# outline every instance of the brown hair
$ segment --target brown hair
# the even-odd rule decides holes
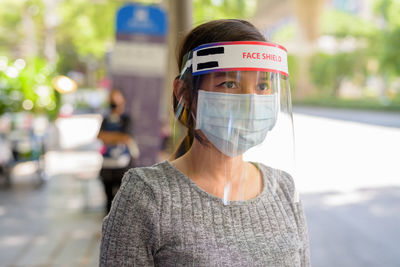
[[[258,31],[254,25],[246,21],[237,19],[225,19],[221,20],[216,20],[205,23],[198,26],[188,33],[182,42],[177,59],[178,69],[181,69],[181,65],[185,63],[183,61],[186,54],[195,48],[203,44],[228,41],[266,41],[263,35]],[[187,134],[184,139],[178,147],[173,157],[178,158],[187,152],[191,147],[194,138],[198,139],[201,143],[201,137],[196,134],[194,130],[195,122],[193,117],[192,106],[196,103],[197,97],[198,86],[201,80],[201,76],[196,76],[195,78],[187,77],[183,81],[182,93],[181,96],[185,98],[185,105],[178,115],[179,121],[188,129]],[[173,95],[173,106],[175,115],[178,112],[180,101],[174,93]]]

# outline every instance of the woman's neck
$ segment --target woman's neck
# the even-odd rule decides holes
[[[242,156],[233,157],[229,157],[222,153],[210,144],[206,145],[202,144],[195,138],[189,151],[183,156],[171,162],[175,167],[191,179],[204,190],[214,195],[224,199],[228,193],[230,200],[251,198],[256,196],[260,189],[256,189],[256,193],[252,192],[248,193],[252,196],[245,197],[246,192],[244,192],[249,185],[253,185],[255,180],[251,181],[247,179],[252,177],[261,181],[261,175],[258,179],[258,172],[255,167],[248,163],[244,162]],[[260,183],[256,182],[255,185]]]
[[[201,174],[207,177],[213,177],[213,180],[224,180],[227,174],[237,174],[243,170],[244,164],[242,156],[233,157],[229,157],[222,153],[210,144],[202,144],[195,138],[191,147],[189,151],[185,155],[180,158],[184,164],[187,171],[192,174]]]

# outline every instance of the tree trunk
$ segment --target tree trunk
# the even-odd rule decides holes
[[[164,0],[168,12],[169,20],[168,47],[168,68],[165,81],[165,91],[163,104],[166,111],[168,111],[163,114],[167,114],[170,110],[172,97],[173,81],[178,74],[179,74],[179,70],[177,66],[178,46],[182,40],[185,35],[189,32],[192,27],[192,0]]]
[[[298,40],[297,44],[299,49],[297,49],[300,62],[300,67],[298,72],[294,97],[297,99],[303,99],[312,94],[313,90],[313,86],[309,78],[310,74],[309,72],[311,61],[311,57],[316,48],[316,42],[320,34],[320,19],[323,9],[326,0],[293,0],[294,11],[298,24]]]
[[[44,14],[45,35],[44,40],[44,54],[48,62],[51,66],[55,66],[57,59],[56,43],[55,36],[55,30],[57,22],[56,10],[57,0],[42,0],[45,7]]]
[[[168,11],[169,21],[168,48],[168,69],[166,75],[164,88],[163,105],[162,109],[165,116],[162,120],[166,123],[174,124],[172,135],[172,146],[176,146],[185,133],[184,127],[174,121],[174,113],[172,107],[173,82],[176,76],[179,75],[179,69],[177,65],[177,59],[179,51],[178,47],[184,37],[192,28],[192,0],[164,0],[166,6]]]
[[[35,24],[32,17],[29,4],[25,4],[24,7],[22,14],[22,22],[24,31],[24,35],[25,37],[21,45],[21,56],[25,58],[31,58],[37,56],[38,51],[38,47],[35,28]]]

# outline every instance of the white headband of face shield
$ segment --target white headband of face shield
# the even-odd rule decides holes
[[[185,62],[181,72],[181,77],[190,67],[193,76],[218,71],[258,71],[273,72],[288,76],[287,52],[285,48],[279,45],[273,43],[256,41],[236,41],[232,42],[224,42],[207,44],[197,47],[186,56],[186,62]]]

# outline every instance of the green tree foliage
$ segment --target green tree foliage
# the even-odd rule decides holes
[[[321,26],[323,35],[334,37],[334,51],[329,52],[319,52],[314,55],[311,60],[310,74],[311,79],[319,93],[327,97],[337,97],[339,88],[343,80],[350,80],[362,87],[368,75],[368,61],[372,61],[376,52],[375,43],[383,40],[376,40],[379,34],[379,30],[374,21],[370,21],[353,14],[335,10],[327,10],[322,17],[322,21]],[[355,46],[351,48],[343,48],[347,40]]]
[[[0,69],[0,114],[7,112],[17,112],[26,110],[38,113],[47,113],[52,117],[57,114],[57,106],[58,96],[51,86],[51,81],[54,74],[54,69],[48,65],[46,61],[40,58],[33,58],[26,62],[21,59],[11,62],[4,56],[0,58],[1,71]]]
[[[121,3],[114,1],[96,1],[96,2],[84,0],[64,0],[58,7],[57,13],[58,13],[61,21],[57,28],[58,33],[57,38],[58,43],[66,42],[73,46],[78,55],[83,58],[90,56],[99,59],[103,57],[106,52],[111,46],[115,31],[114,28],[115,15],[117,10]]]
[[[319,53],[315,54],[312,58],[310,72],[312,81],[324,96],[337,97],[339,86],[344,79],[354,79],[359,74],[361,74],[357,77],[365,77],[366,67],[366,58],[362,51],[357,52],[340,52],[335,54]]]
[[[58,5],[53,16],[56,20],[52,29],[55,34],[57,51],[59,55],[57,69],[47,63],[44,53],[45,41],[48,30],[46,23],[46,3],[41,0],[2,0],[0,12],[0,56],[2,56],[2,66],[0,72],[0,114],[7,112],[16,112],[24,110],[24,100],[25,102],[25,109],[34,112],[45,112],[51,116],[55,115],[57,111],[58,94],[53,89],[51,83],[52,78],[59,73],[64,74],[71,70],[79,70],[84,71],[86,61],[89,59],[95,62],[103,60],[107,50],[111,45],[114,35],[114,19],[116,10],[123,3],[109,0],[101,1],[73,0],[57,1]],[[17,72],[14,65],[15,60],[24,58],[26,66]]]
[[[381,19],[381,26],[379,32],[371,42],[371,47],[374,55],[378,58],[379,63],[379,72],[383,75],[389,78],[392,77],[400,76],[400,55],[399,51],[400,45],[400,2],[392,0],[377,0],[375,4],[375,12]]]
[[[123,1],[109,0],[66,0],[50,2],[56,6],[49,14],[56,20],[48,23],[49,3],[43,0],[0,0],[0,56],[7,56],[7,65],[0,72],[0,114],[7,111],[21,111],[23,100],[30,100],[33,105],[31,111],[52,113],[55,109],[54,104],[57,100],[57,94],[51,87],[51,79],[58,74],[67,74],[69,70],[87,71],[88,65],[105,67],[105,56],[107,51],[111,49],[115,36],[115,16],[117,11],[124,3]],[[193,0],[193,11],[195,23],[218,18],[248,18],[255,10],[257,0]],[[56,66],[49,66],[45,58],[45,40],[51,34],[55,39],[58,56]],[[13,62],[19,58],[23,58],[27,65],[18,72],[17,77],[6,75],[7,68],[12,67]],[[151,0],[143,0],[139,3],[149,4],[156,2]],[[43,88],[51,88],[47,94]],[[99,71],[104,73],[104,69]]]
[[[10,56],[19,52],[17,51],[21,45],[21,43],[26,37],[25,29],[27,21],[24,22],[24,17],[28,16],[32,18],[32,22],[36,25],[37,23],[40,28],[41,24],[41,0],[13,0],[2,0],[0,3],[1,6],[0,11],[0,54]]]
[[[342,11],[336,10],[326,10],[323,15],[321,21],[321,29],[324,35],[330,35],[340,39],[345,38],[350,36],[354,38],[358,38],[362,39],[369,38],[377,34],[378,29],[373,21],[369,21],[353,14]]]

